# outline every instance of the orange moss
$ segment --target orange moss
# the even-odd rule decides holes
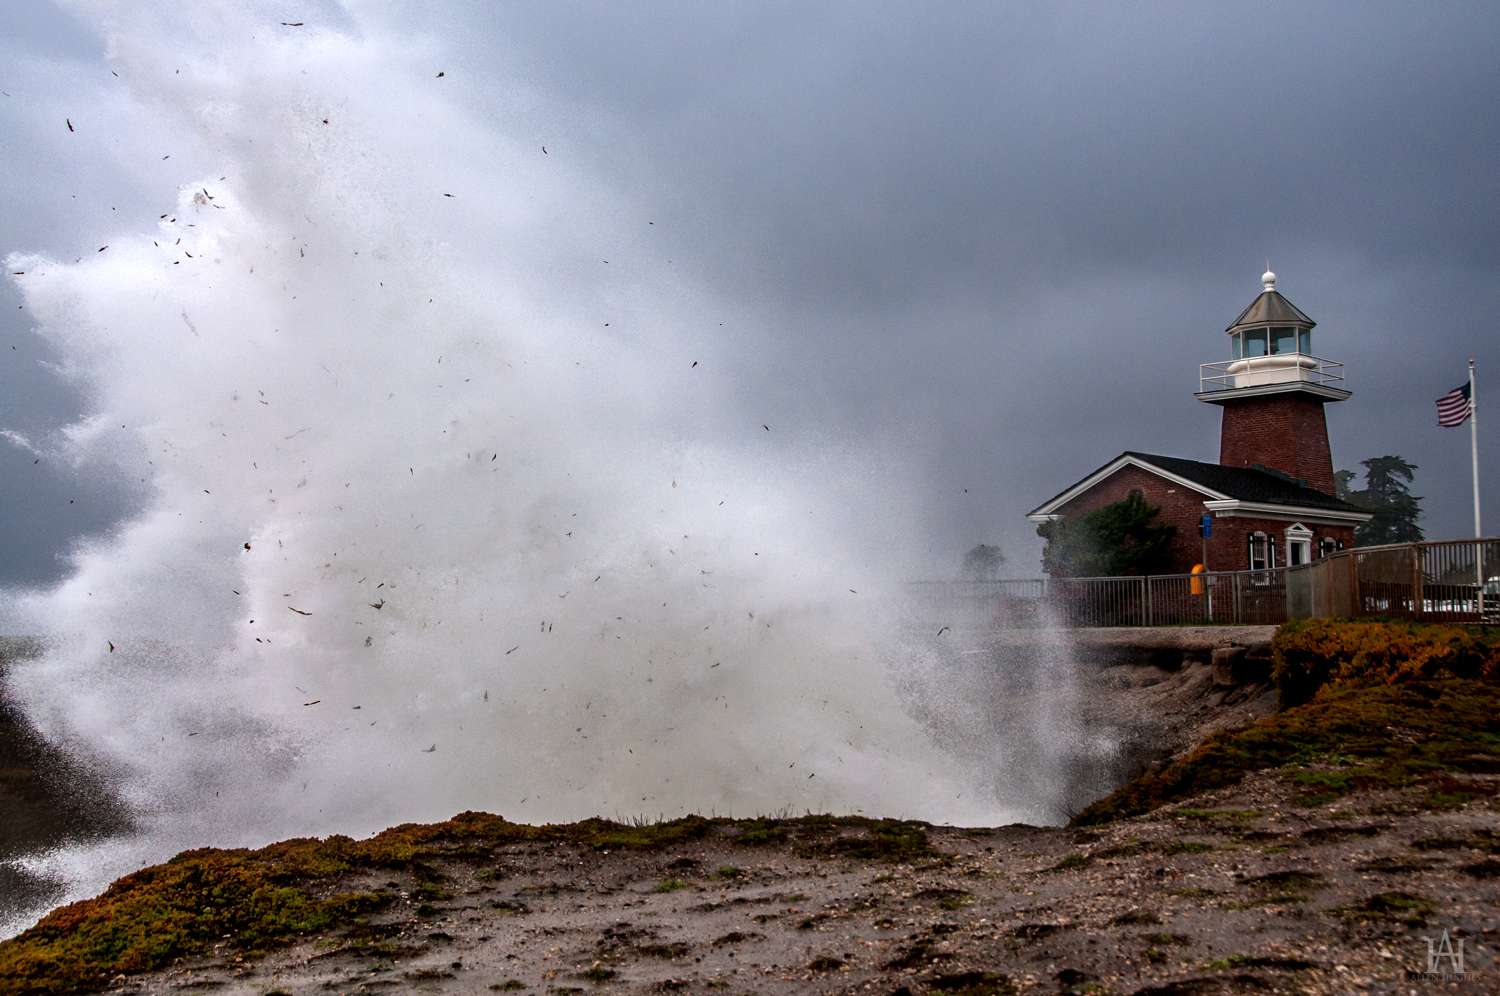
[[[1304,704],[1328,686],[1364,687],[1423,679],[1451,677],[1500,682],[1500,630],[1487,627],[1376,621],[1321,619],[1292,621],[1279,628],[1273,642],[1273,675],[1284,708]]]

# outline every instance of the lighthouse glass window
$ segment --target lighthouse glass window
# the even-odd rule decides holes
[[[1267,329],[1251,329],[1236,334],[1233,338],[1233,359],[1249,358],[1267,355]]]
[[[1232,359],[1296,353],[1311,355],[1310,330],[1293,327],[1269,327],[1271,328],[1249,329],[1232,335]]]

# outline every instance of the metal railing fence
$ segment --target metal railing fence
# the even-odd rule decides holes
[[[1294,594],[1289,598],[1292,618],[1343,616],[1353,617],[1377,615],[1432,621],[1500,623],[1500,538],[1472,540],[1438,541],[1343,550],[1302,567],[1290,569],[1289,582]]]
[[[947,608],[944,617],[965,628],[1026,625],[1071,627],[1140,626],[1224,623],[1278,623],[1286,620],[1286,567],[1271,570],[1180,575],[1080,578],[1045,578],[979,582],[927,582],[914,586],[924,602],[940,602]]]
[[[919,584],[926,597],[958,609],[951,613],[956,625],[972,628],[1025,625],[1069,627],[1152,626],[1195,624],[1278,624],[1294,618],[1356,617],[1378,615],[1434,621],[1500,623],[1500,539],[1435,541],[1338,551],[1305,565],[1266,570],[1124,577],[1014,579],[997,581]]]

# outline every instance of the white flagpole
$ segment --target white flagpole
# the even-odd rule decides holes
[[[1480,491],[1479,487],[1477,441],[1477,398],[1474,377],[1474,360],[1470,359],[1469,365],[1471,444],[1471,455],[1472,465],[1475,533],[1476,539],[1481,537]]]
[[[1471,460],[1473,484],[1474,516],[1475,537],[1478,541],[1482,536],[1478,466],[1477,435],[1477,397],[1474,378],[1474,360],[1470,358],[1469,366],[1471,445]],[[1485,610],[1484,603],[1484,588],[1486,582],[1484,564],[1484,544],[1476,543],[1477,604],[1480,621],[1484,621]]]

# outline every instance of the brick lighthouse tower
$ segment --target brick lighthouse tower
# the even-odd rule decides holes
[[[1343,365],[1314,356],[1310,337],[1316,323],[1275,290],[1276,274],[1267,271],[1262,278],[1264,290],[1226,330],[1230,338],[1231,360],[1201,366],[1199,400],[1222,407],[1220,466],[1276,471],[1329,496],[1336,492],[1323,404],[1348,399],[1352,393],[1343,389]]]

